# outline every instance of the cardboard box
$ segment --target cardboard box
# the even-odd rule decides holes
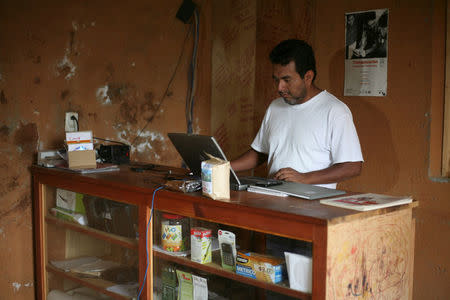
[[[92,136],[92,131],[78,131],[76,132],[66,132],[66,141],[68,148],[68,164],[69,168],[77,169],[96,168],[96,158],[95,151],[93,147]]]
[[[283,274],[285,266],[285,262],[284,259],[256,253],[248,252],[238,251],[236,261],[236,274],[248,277],[262,281],[270,283],[277,283],[283,281]]]
[[[200,227],[191,228],[191,260],[201,264],[208,263],[212,262],[212,258],[211,243],[212,243],[211,236],[211,229],[208,229]]]
[[[69,151],[68,154],[68,164],[69,168],[77,169],[96,168],[96,159],[95,150],[84,150],[82,151]]]

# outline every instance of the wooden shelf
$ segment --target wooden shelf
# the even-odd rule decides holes
[[[126,297],[106,290],[108,287],[116,285],[115,283],[101,279],[97,278],[85,278],[81,277],[74,273],[70,272],[65,272],[61,270],[50,265],[46,265],[46,270],[56,275],[88,287],[111,297],[115,299],[122,300],[128,300],[133,298]]]
[[[81,225],[71,222],[65,221],[50,215],[46,215],[45,219],[48,224],[54,224],[60,226],[82,233],[113,243],[133,250],[138,250],[138,240],[124,237],[99,230],[86,226]]]
[[[171,255],[161,252],[153,250],[153,256],[159,258],[192,268],[197,270],[201,270],[205,272],[213,274],[236,281],[264,289],[274,291],[274,292],[305,300],[312,299],[311,294],[303,293],[289,288],[287,282],[283,282],[280,284],[273,284],[260,281],[250,278],[239,275],[231,271],[223,269],[219,263],[216,263],[214,257],[212,263],[205,264],[201,264],[191,261],[189,257],[175,256]]]
[[[127,298],[105,290],[113,283],[97,279],[82,278],[47,265],[50,260],[82,255],[111,256],[114,261],[126,261],[139,267],[139,281],[143,288],[140,299],[151,300],[156,282],[154,277],[160,273],[159,262],[170,262],[188,268],[230,280],[233,288],[233,280],[259,289],[255,299],[266,290],[291,297],[305,299],[326,299],[345,298],[350,287],[354,289],[359,287],[358,283],[365,280],[367,288],[371,290],[378,285],[376,278],[382,278],[382,284],[397,283],[391,288],[377,291],[376,298],[393,299],[403,295],[410,295],[413,286],[415,221],[412,214],[416,203],[364,212],[323,205],[318,202],[289,197],[277,197],[254,193],[231,191],[229,200],[213,200],[198,193],[183,193],[167,190],[159,191],[152,202],[155,191],[165,180],[154,173],[137,173],[130,170],[129,166],[124,165],[119,172],[112,172],[89,174],[78,174],[52,168],[32,166],[36,276],[36,294],[38,299],[45,299],[50,287],[58,288],[64,284],[60,278],[86,286],[120,300]],[[146,233],[151,219],[151,209],[233,227],[243,231],[242,240],[259,245],[259,233],[273,235],[291,239],[307,241],[312,244],[312,292],[308,294],[290,289],[286,283],[272,284],[245,277],[223,269],[218,259],[213,257],[213,263],[203,264],[192,262],[189,257],[177,257],[169,254],[153,251],[151,266],[147,275],[147,248],[151,242],[143,238],[153,233]],[[137,226],[139,240],[119,236],[59,219],[50,215],[48,210],[56,205],[56,187],[136,206],[138,210]],[[402,261],[401,269],[389,273],[382,266],[384,261]],[[248,237],[246,231],[258,232]],[[370,271],[371,277],[366,279],[365,274]],[[386,252],[378,249],[392,249]],[[154,265],[159,268],[153,272]]]

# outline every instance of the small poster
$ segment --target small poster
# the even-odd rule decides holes
[[[387,86],[388,18],[388,9],[377,9],[368,11],[349,13],[345,14],[346,25],[345,42],[345,73],[344,96],[386,96]]]

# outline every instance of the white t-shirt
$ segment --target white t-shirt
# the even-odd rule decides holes
[[[283,98],[274,99],[267,110],[258,133],[251,146],[254,150],[268,155],[269,177],[282,168],[290,167],[301,173],[325,169],[336,163],[363,161],[361,149],[357,133],[353,121],[351,112],[345,104],[326,91],[323,91],[305,103],[294,105],[286,104]],[[331,184],[320,184],[321,187],[336,188],[336,183]]]

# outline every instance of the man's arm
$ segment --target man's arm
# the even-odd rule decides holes
[[[236,159],[230,162],[231,168],[236,172],[248,170],[252,169],[263,163],[267,160],[267,155],[262,153],[258,152],[251,148],[246,152]]]
[[[300,173],[291,168],[283,168],[278,171],[274,176],[275,179],[310,184],[323,184],[339,182],[357,176],[361,173],[362,166],[362,162],[346,162],[335,164],[325,169],[320,170],[311,172],[304,173]]]

